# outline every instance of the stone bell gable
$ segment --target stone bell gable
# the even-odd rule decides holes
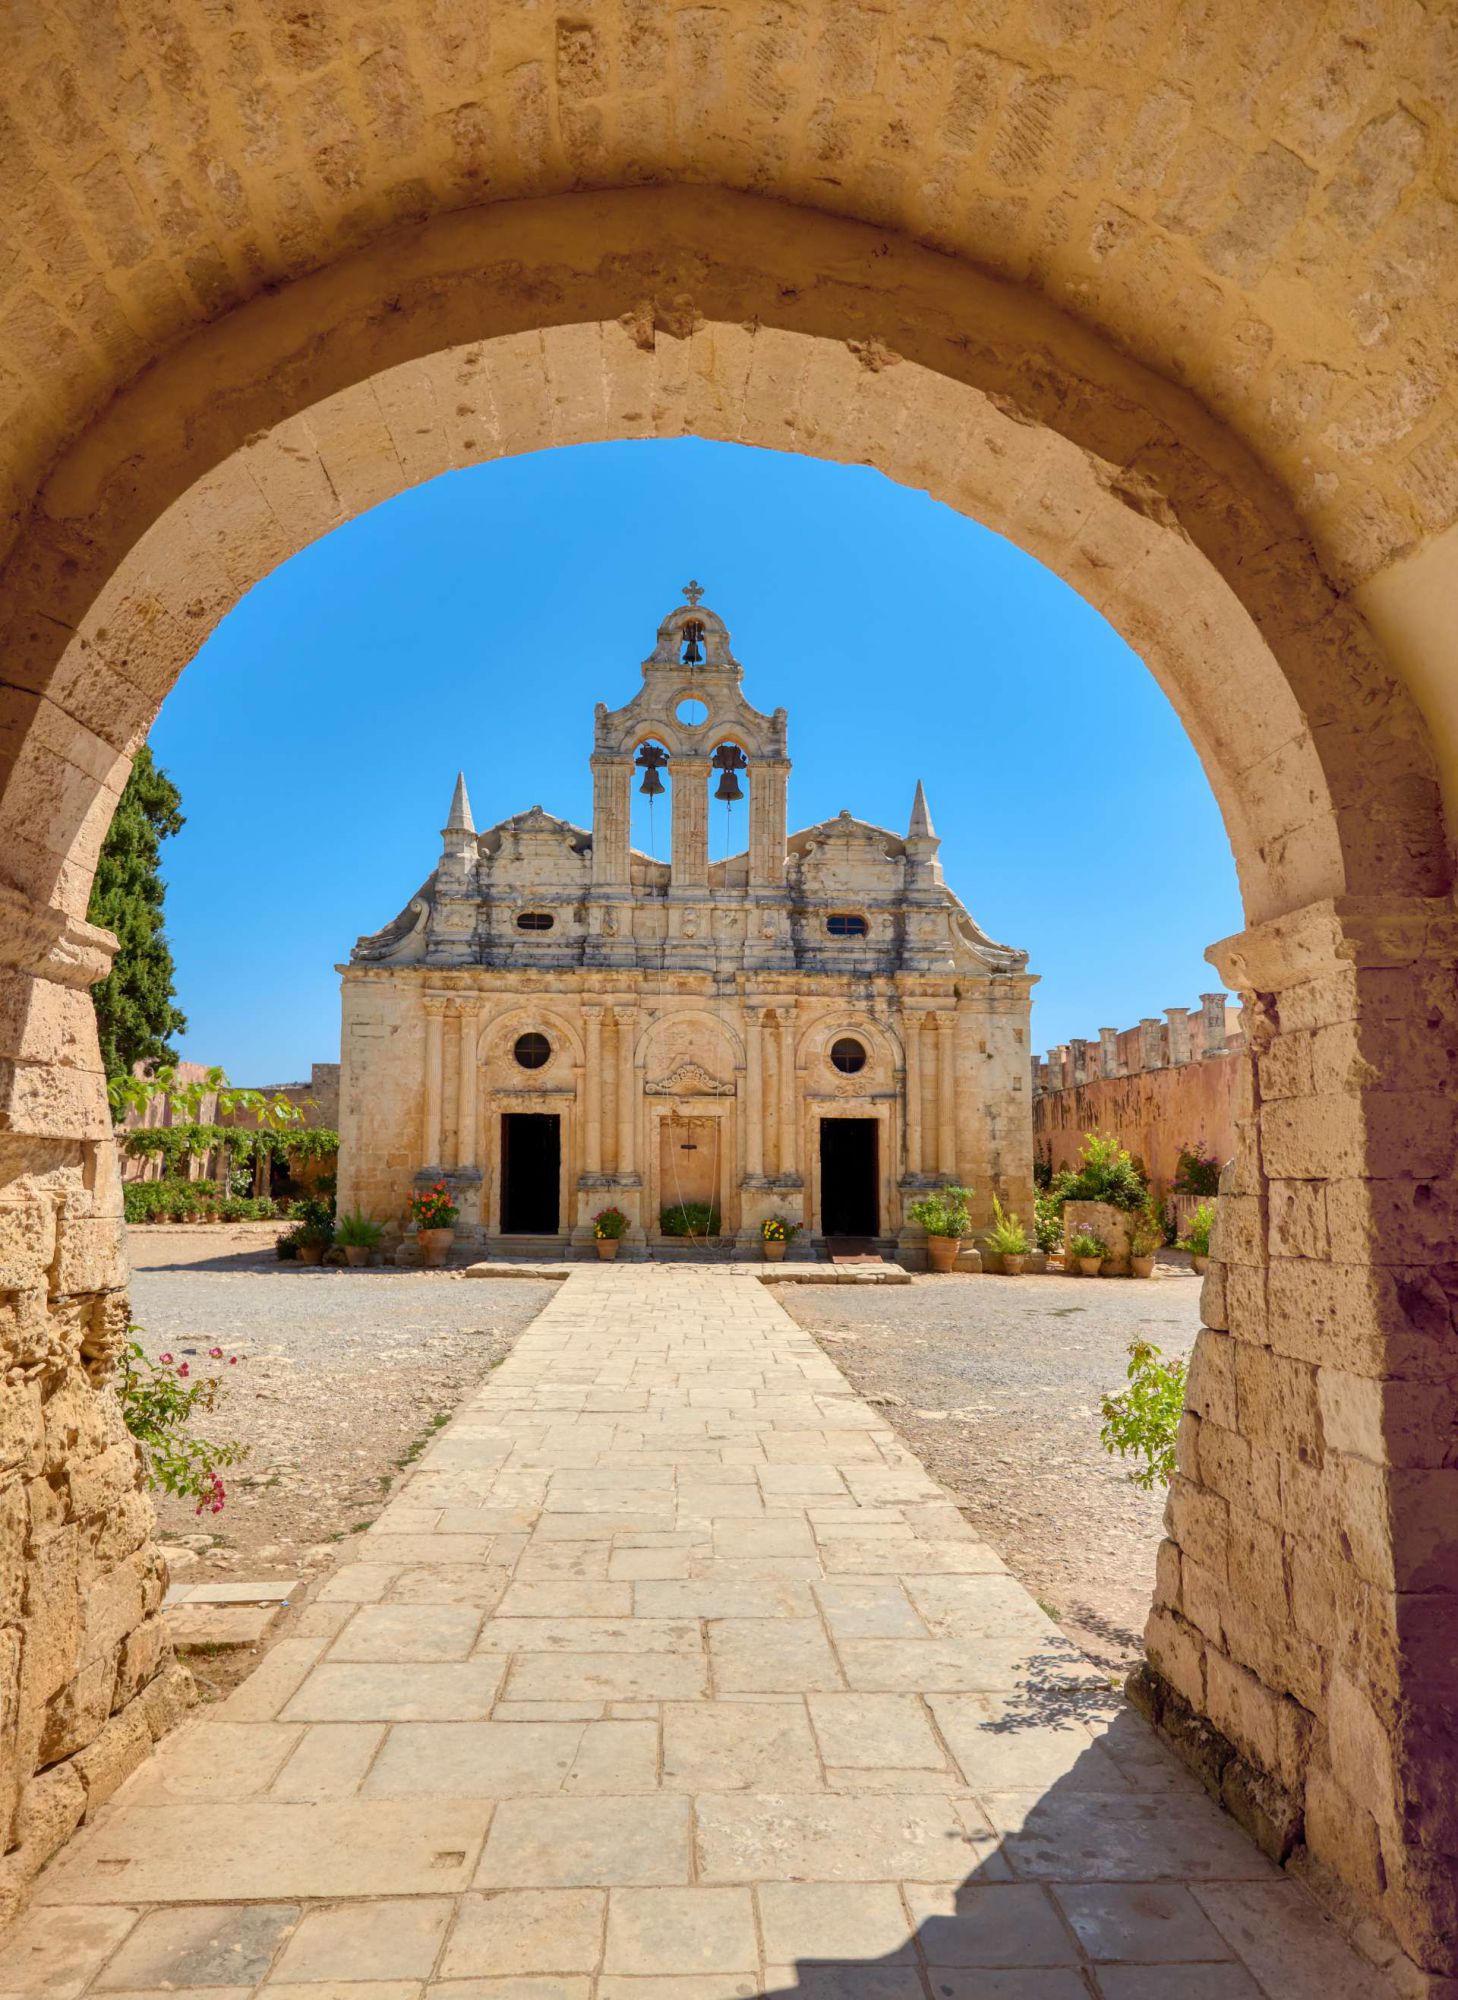
[[[990,1221],[992,1200],[1032,1217],[1027,954],[989,940],[942,877],[938,841],[920,784],[903,834],[845,813],[787,835],[788,714],[752,705],[725,625],[694,584],[660,625],[631,699],[593,713],[591,830],[533,806],[477,831],[463,776],[455,783],[436,869],[391,924],[359,941],[344,972],[341,1201],[398,1224],[417,1180],[447,1177],[471,1242],[586,1241],[597,1209],[616,1206],[629,1215],[628,1255],[657,1242],[664,1208],[688,1201],[713,1211],[722,1233],[750,1252],[768,1214],[803,1222],[811,1239],[865,1239],[919,1253],[905,1210],[919,1190],[953,1178],[975,1188],[974,1218]],[[633,788],[663,805],[670,831],[666,863],[630,845]],[[742,851],[710,861],[710,815],[719,801],[748,827]]]

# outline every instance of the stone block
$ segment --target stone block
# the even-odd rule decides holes
[[[1267,1338],[1267,1293],[1268,1271],[1264,1266],[1222,1266],[1226,1327],[1233,1338],[1264,1344]]]
[[[1210,1722],[1233,1743],[1239,1752],[1266,1771],[1281,1775],[1280,1699],[1257,1678],[1213,1646],[1206,1651],[1207,1712]]]
[[[1307,1772],[1304,1791],[1307,1843],[1312,1852],[1350,1888],[1373,1901],[1379,1899],[1385,1884],[1381,1838],[1376,1820],[1369,1809],[1378,1789],[1370,1784],[1360,1787],[1360,1801],[1343,1787],[1324,1763],[1314,1761]]]
[[[1229,1336],[1207,1328],[1199,1332],[1192,1352],[1186,1383],[1186,1406],[1202,1418],[1231,1431],[1237,1427],[1237,1413],[1234,1364],[1234,1343]]]
[[[1205,1643],[1203,1635],[1173,1611],[1157,1606],[1151,1613],[1145,1629],[1145,1649],[1152,1666],[1192,1707],[1203,1711],[1205,1704]]]
[[[1225,1500],[1177,1473],[1170,1486],[1167,1513],[1167,1522],[1171,1537],[1182,1550],[1223,1580],[1227,1574],[1231,1530],[1229,1509]]]
[[[1228,1605],[1228,1588],[1222,1581],[1189,1556],[1184,1556],[1181,1565],[1182,1600],[1178,1606],[1188,1623],[1201,1632],[1210,1643],[1223,1649],[1226,1645],[1226,1625]]]
[[[70,1757],[99,1735],[112,1711],[112,1698],[116,1675],[115,1657],[107,1656],[82,1667],[52,1699],[47,1708],[39,1746],[39,1761],[45,1765]]]
[[[1206,1420],[1200,1427],[1197,1463],[1199,1484],[1209,1491],[1221,1495],[1233,1512],[1251,1511],[1253,1504],[1251,1490],[1251,1447],[1247,1439],[1233,1430]]]
[[[1273,1181],[1268,1188],[1268,1246],[1271,1257],[1302,1257],[1324,1259],[1330,1251],[1330,1236],[1327,1221],[1324,1183],[1311,1181]]]
[[[79,1653],[81,1609],[78,1576],[78,1539],[74,1527],[64,1527],[31,1547],[27,1595],[27,1623],[22,1675],[23,1699],[39,1704],[50,1700],[74,1675]]]
[[[1222,1263],[1233,1268],[1262,1265],[1265,1260],[1264,1226],[1261,1200],[1257,1195],[1222,1194],[1217,1209],[1215,1227],[1211,1238],[1212,1254]]]
[[[1308,1097],[1314,1090],[1312,1037],[1307,1032],[1277,1035],[1257,1058],[1256,1066],[1262,1101]]]
[[[1155,1603],[1183,1612],[1181,1568],[1181,1553],[1176,1543],[1166,1538],[1161,1541],[1156,1557]],[[1201,1621],[1197,1618],[1192,1621],[1198,1625]]]
[[[115,1715],[106,1723],[97,1736],[78,1751],[72,1761],[85,1786],[88,1818],[151,1753],[152,1737],[145,1718],[135,1705]]]
[[[1324,1445],[1316,1384],[1317,1370],[1309,1364],[1293,1360],[1248,1342],[1236,1344],[1235,1373],[1240,1432],[1254,1445],[1270,1446],[1282,1455],[1319,1465]]]

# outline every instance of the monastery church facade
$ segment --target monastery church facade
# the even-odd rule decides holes
[[[987,939],[943,880],[936,837],[919,783],[907,833],[898,836],[848,813],[787,836],[787,714],[749,706],[728,631],[694,584],[660,626],[636,695],[620,709],[595,708],[591,831],[534,807],[479,833],[459,778],[434,872],[393,923],[359,941],[342,973],[340,1212],[359,1209],[401,1228],[412,1189],[444,1178],[461,1212],[456,1234],[475,1246],[534,1249],[590,1244],[594,1214],[612,1205],[630,1217],[625,1256],[661,1241],[661,1211],[679,1203],[712,1204],[724,1238],[754,1256],[764,1218],[779,1215],[805,1225],[804,1244],[854,1240],[916,1260],[925,1240],[904,1214],[916,1194],[954,1180],[974,1187],[973,1222],[990,1223],[994,1194],[1032,1225],[1029,990],[1026,954]],[[633,784],[670,804],[670,860],[658,861],[630,845]],[[748,794],[748,851],[709,861],[710,801]]]

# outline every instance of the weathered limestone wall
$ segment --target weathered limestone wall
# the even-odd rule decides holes
[[[1085,1133],[1095,1131],[1113,1134],[1142,1161],[1156,1189],[1165,1193],[1176,1171],[1181,1145],[1199,1141],[1222,1162],[1234,1156],[1242,1056],[1233,1054],[1223,1058],[1093,1080],[1079,1087],[1038,1094],[1033,1101],[1034,1148],[1058,1170],[1076,1163]]]
[[[137,1451],[103,1385],[129,1325],[119,1183],[88,986],[106,971],[115,942],[107,933],[30,909],[0,892],[0,1028],[9,1057],[0,1067],[0,1487],[0,1920],[11,1912],[27,1879],[78,1822],[110,1794],[186,1704],[191,1682],[171,1661],[159,1617],[166,1567],[149,1541],[153,1510],[140,1484]]]
[[[1436,1973],[1458,1975],[1458,1750],[1451,1725],[1453,1634],[1458,1628],[1458,1474],[1452,1446],[1458,1386],[1452,1323],[1458,1283],[1453,1257],[1458,1106],[1453,1093],[1458,929],[1447,903],[1399,908],[1323,905],[1232,939],[1212,954],[1242,995],[1255,1065],[1242,1064],[1235,1158],[1226,1172],[1174,1480],[1139,1696],[1274,1855],[1302,1854],[1352,1913],[1378,1913],[1414,1961]]]

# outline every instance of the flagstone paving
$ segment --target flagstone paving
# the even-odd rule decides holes
[[[1386,1990],[1291,1880],[1274,1870],[1047,1619],[890,1431],[763,1287],[712,1269],[576,1269],[497,1372],[432,1445],[368,1535],[249,1680],[165,1744],[43,1874],[32,1913],[0,1948],[0,1997],[205,1995],[212,2000],[728,2000],[769,1993],[833,2000],[1374,2000]]]

